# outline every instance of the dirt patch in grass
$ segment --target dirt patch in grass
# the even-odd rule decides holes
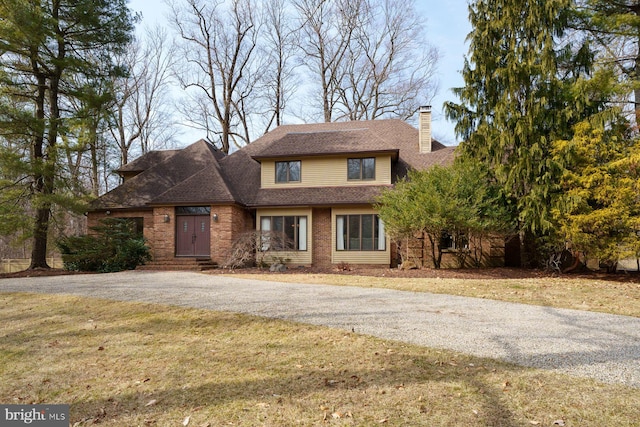
[[[91,273],[72,271],[62,269],[48,268],[37,268],[33,269],[29,269],[17,272],[7,273],[0,273],[0,279],[7,278],[39,277],[50,276],[68,275],[77,274],[91,274]]]
[[[0,322],[3,326],[0,353],[0,401],[7,403],[71,403],[71,425],[139,426],[258,426],[331,425],[450,426],[554,426],[636,426],[640,415],[640,390],[571,377],[453,353],[387,341],[326,328],[234,314],[137,303],[126,303],[76,297],[22,294],[0,294]]]

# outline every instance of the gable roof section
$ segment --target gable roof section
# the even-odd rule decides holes
[[[256,160],[268,158],[279,158],[283,157],[341,155],[347,154],[388,152],[397,155],[398,150],[389,146],[368,127],[354,128],[331,130],[314,130],[289,132],[252,156]]]
[[[211,203],[219,199],[220,204],[234,199],[233,198],[226,182],[219,173],[218,159],[220,157],[216,149],[203,139],[183,149],[169,152],[162,156],[152,155],[152,156],[165,159],[151,166],[93,202],[91,208],[96,209],[114,209],[143,208],[153,204],[180,204]],[[150,160],[143,160],[138,164],[144,164]]]

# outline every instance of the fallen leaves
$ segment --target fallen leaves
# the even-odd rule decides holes
[[[158,400],[156,399],[152,399],[146,403],[145,406],[146,407],[148,407],[156,405],[158,402]]]

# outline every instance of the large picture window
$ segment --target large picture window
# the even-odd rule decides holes
[[[348,164],[348,180],[375,180],[375,158],[351,158],[347,160]]]
[[[384,225],[377,214],[364,214],[362,215],[338,215],[336,218],[336,234],[337,250],[342,251],[382,251],[386,250],[386,246]]]
[[[277,183],[297,182],[301,182],[301,161],[279,161],[275,162],[276,180]]]
[[[263,251],[269,250],[280,251],[286,250],[303,251],[307,250],[307,216],[262,216],[260,220],[262,237],[261,246]]]

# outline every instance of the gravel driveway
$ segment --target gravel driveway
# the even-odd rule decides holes
[[[221,311],[238,312],[332,327],[428,347],[449,349],[477,356],[504,360],[521,365],[554,370],[578,376],[591,377],[604,382],[619,383],[640,388],[640,318],[518,304],[472,298],[377,289],[257,281],[226,276],[184,272],[145,272],[132,271],[112,274],[40,277],[0,280],[0,292],[16,291],[67,294],[123,300],[169,304]]]

